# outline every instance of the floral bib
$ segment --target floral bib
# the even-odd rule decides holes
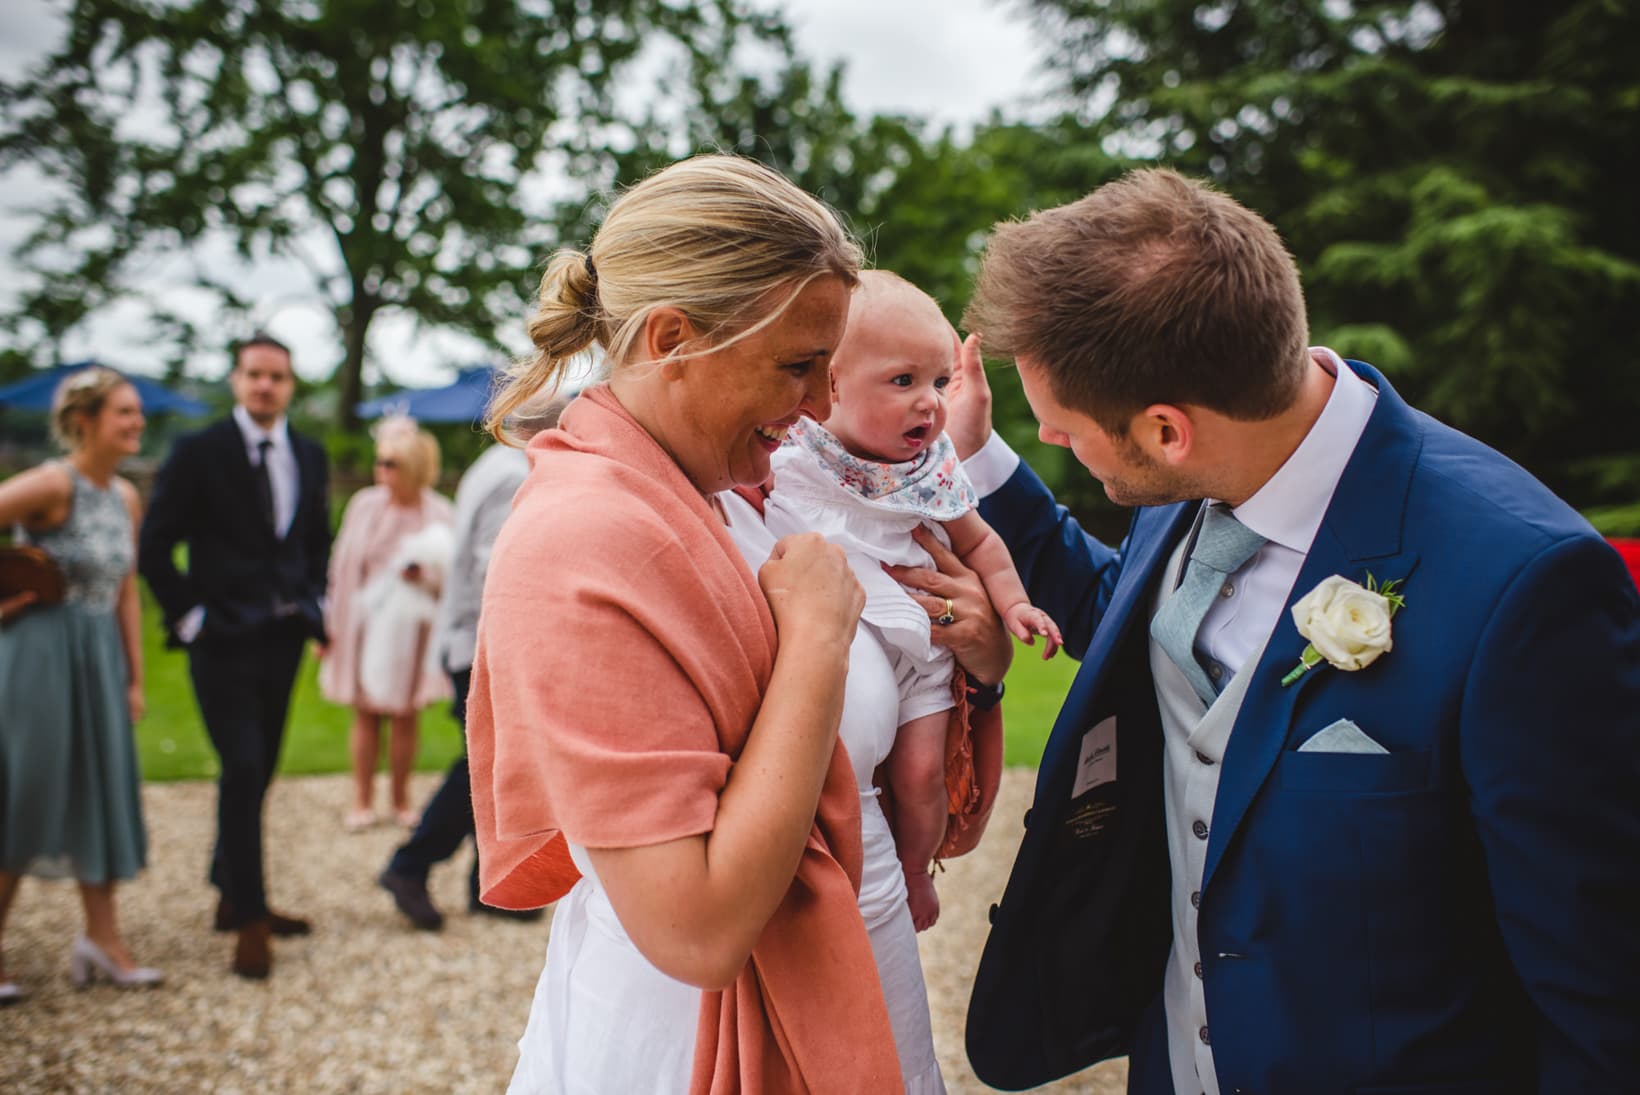
[[[842,486],[868,500],[891,509],[938,521],[951,521],[976,508],[979,500],[948,437],[941,433],[932,445],[912,461],[890,464],[859,458],[848,452],[834,435],[812,420],[801,419],[790,429],[785,444],[799,446],[814,456],[818,462]]]

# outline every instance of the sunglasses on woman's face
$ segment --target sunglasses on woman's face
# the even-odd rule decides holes
[[[375,462],[375,467],[391,470],[398,468],[398,464],[393,458],[378,458]]]

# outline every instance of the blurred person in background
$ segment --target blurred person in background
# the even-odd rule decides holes
[[[398,825],[411,826],[418,820],[410,805],[408,783],[415,756],[419,709],[451,695],[449,682],[431,657],[432,618],[449,553],[449,531],[454,514],[449,500],[431,489],[440,472],[438,442],[408,417],[385,418],[375,429],[374,485],[361,489],[349,500],[338,531],[330,567],[329,595],[325,608],[328,643],[324,648],[318,684],[326,700],[355,709],[349,738],[354,790],[353,807],[343,816],[346,829],[357,832],[375,825],[374,786],[383,717],[390,723],[389,762],[391,807]]]
[[[277,765],[289,703],[305,640],[324,638],[322,603],[330,545],[327,458],[321,445],[289,428],[286,413],[296,388],[291,356],[286,346],[263,333],[235,345],[229,382],[236,404],[230,416],[179,440],[157,475],[140,539],[139,568],[162,608],[170,646],[185,648],[197,703],[220,764],[215,842],[209,878],[220,894],[212,925],[216,931],[237,933],[231,971],[246,978],[265,978],[272,968],[271,937],[303,936],[312,929],[307,919],[272,911],[267,904],[263,857],[263,802]],[[177,570],[177,547],[186,547],[187,571]]]
[[[454,693],[452,711],[463,727],[485,574],[494,542],[511,511],[513,496],[528,474],[528,459],[522,449],[498,443],[485,451],[462,476],[454,500],[454,545],[451,563],[440,599],[433,648],[438,664],[450,677]],[[437,931],[445,920],[428,895],[427,880],[431,867],[452,857],[474,830],[467,755],[463,752],[452,764],[441,786],[430,800],[409,840],[397,849],[378,881],[393,897],[398,908],[418,929]],[[510,420],[509,430],[521,443],[556,424],[564,404],[554,399],[535,409],[527,408]],[[479,898],[479,869],[476,853],[469,882],[469,911],[527,920],[540,919],[540,909],[512,910],[485,905]]]
[[[141,504],[134,485],[115,473],[122,460],[138,453],[145,422],[136,388],[115,371],[94,366],[67,377],[55,391],[51,413],[52,432],[69,454],[22,472],[0,484],[0,525],[14,526],[16,542],[40,547],[64,575],[64,598],[59,604],[36,604],[32,589],[0,600],[0,937],[22,874],[78,880],[85,925],[70,952],[70,973],[77,986],[101,976],[124,988],[159,984],[162,974],[136,964],[122,939],[116,915],[115,886],[145,867],[147,851],[133,723],[141,717],[144,703],[139,601],[134,569]],[[22,997],[0,951],[0,1005]]]

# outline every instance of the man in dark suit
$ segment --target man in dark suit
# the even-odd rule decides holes
[[[977,973],[966,1027],[969,1055],[982,1079],[1008,1089],[1034,1086],[1112,1056],[1130,1054],[1129,1090],[1149,1094],[1341,1095],[1364,1091],[1494,1095],[1634,1090],[1640,1071],[1634,992],[1640,969],[1632,900],[1640,857],[1640,603],[1616,555],[1579,516],[1508,459],[1406,405],[1378,371],[1307,343],[1298,271],[1270,225],[1229,198],[1168,171],[1143,171],[993,234],[967,320],[992,351],[1014,357],[1043,441],[1068,448],[1116,502],[1139,507],[1118,550],[1088,536],[990,430],[988,393],[975,351],[961,366],[947,425],[982,496],[982,513],[1008,542],[1034,603],[1053,614],[1081,668],[1048,741],[1016,861]]]
[[[220,763],[217,837],[209,877],[219,891],[215,929],[238,932],[231,969],[249,979],[267,977],[272,964],[271,937],[308,934],[308,921],[269,910],[263,876],[262,803],[277,763],[292,688],[306,639],[324,640],[322,605],[331,540],[326,457],[321,445],[290,430],[284,416],[296,387],[289,350],[271,337],[259,334],[236,347],[229,380],[236,402],[231,417],[180,439],[158,473],[140,537],[139,567],[163,610],[169,645],[186,648],[197,702]],[[174,556],[177,545],[187,545],[187,570],[179,573]]]

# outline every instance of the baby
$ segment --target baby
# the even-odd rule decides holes
[[[868,598],[861,621],[875,629],[891,659],[899,687],[898,733],[885,765],[893,803],[894,834],[915,929],[924,931],[938,919],[939,903],[929,868],[943,837],[947,815],[944,763],[954,661],[949,651],[932,642],[929,615],[880,565],[932,567],[932,559],[910,534],[924,523],[980,576],[990,600],[1012,634],[1029,643],[1044,635],[1046,659],[1061,646],[1061,633],[1047,614],[1032,606],[1002,540],[976,512],[977,497],[944,430],[945,390],[953,375],[958,338],[932,299],[905,280],[884,271],[869,271],[853,297],[847,327],[831,366],[833,409],[823,426],[799,420],[774,458],[774,483],[767,509],[768,525],[777,535],[806,530],[820,531],[847,551]]]

